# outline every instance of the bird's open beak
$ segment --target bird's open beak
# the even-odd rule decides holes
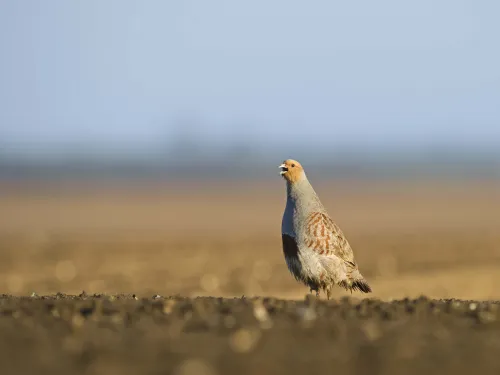
[[[283,176],[287,171],[288,173],[288,169],[286,165],[284,164],[282,164],[279,166],[280,170],[280,175],[282,175]]]

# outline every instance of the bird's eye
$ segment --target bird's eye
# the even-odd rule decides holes
[[[295,167],[295,164],[292,164],[291,167]]]

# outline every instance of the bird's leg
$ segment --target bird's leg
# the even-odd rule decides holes
[[[310,293],[312,294],[313,291],[317,292],[315,293],[316,297],[319,297],[319,288],[310,287]]]
[[[326,289],[327,298],[329,301],[331,294],[331,288],[326,288],[325,291]]]

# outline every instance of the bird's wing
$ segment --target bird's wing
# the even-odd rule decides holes
[[[325,212],[314,212],[307,217],[304,240],[306,246],[320,255],[329,256],[335,256],[350,264],[352,267],[356,267],[352,249],[340,228],[335,223]]]

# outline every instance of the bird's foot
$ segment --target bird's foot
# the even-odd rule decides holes
[[[320,293],[319,289],[314,289],[310,288],[310,293],[313,294],[311,293],[315,292],[315,295],[318,299],[320,295]]]

